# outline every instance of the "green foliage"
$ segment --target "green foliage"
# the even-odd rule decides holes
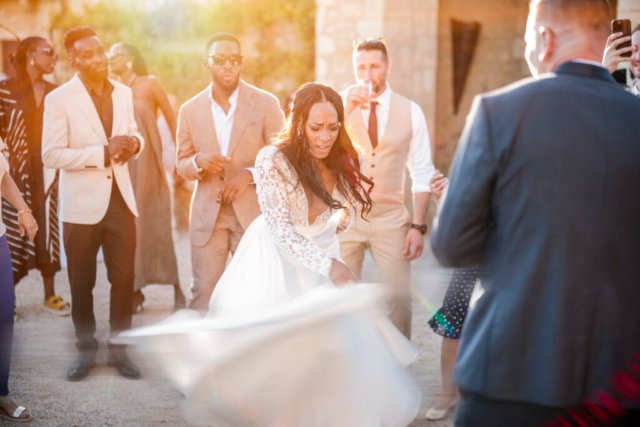
[[[106,48],[119,40],[135,45],[141,50],[151,73],[156,75],[167,91],[176,95],[180,103],[192,96],[209,83],[209,76],[202,64],[206,41],[214,32],[225,31],[238,35],[242,43],[245,60],[242,78],[275,94],[282,100],[300,85],[314,78],[315,12],[315,0],[204,0],[126,1],[101,0],[86,5],[82,13],[75,13],[66,7],[52,21],[51,35],[57,44],[61,45],[64,32],[75,25],[88,25],[96,29]]]

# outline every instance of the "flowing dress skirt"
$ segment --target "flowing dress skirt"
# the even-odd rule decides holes
[[[121,342],[135,342],[142,339],[160,359],[168,375],[185,396],[184,413],[189,423],[227,426],[348,427],[407,426],[413,419],[420,407],[420,391],[405,367],[416,358],[416,350],[385,316],[384,297],[381,286],[373,284],[360,284],[335,287],[325,277],[306,268],[297,260],[281,252],[275,243],[263,217],[259,216],[250,226],[212,296],[209,314],[203,318],[188,310],[181,311],[160,324],[127,332],[120,337]],[[295,228],[333,256],[338,256],[339,244],[335,233],[338,215],[323,224]]]

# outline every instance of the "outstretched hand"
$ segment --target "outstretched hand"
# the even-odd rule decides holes
[[[334,258],[331,261],[331,268],[329,274],[329,278],[333,284],[339,286],[350,283],[354,283],[358,281],[356,275],[342,262]]]

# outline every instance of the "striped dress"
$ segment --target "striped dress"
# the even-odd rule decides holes
[[[58,172],[43,169],[40,151],[41,144],[43,105],[36,106],[30,85],[19,86],[12,80],[0,82],[0,137],[4,140],[10,173],[25,201],[33,212],[40,229],[33,244],[25,236],[21,237],[19,233],[17,211],[3,199],[2,204],[2,218],[5,225],[12,261],[12,267],[15,285],[32,268],[38,268],[44,276],[51,276],[60,270],[60,247],[58,213]],[[45,94],[54,89],[55,85],[46,83]]]

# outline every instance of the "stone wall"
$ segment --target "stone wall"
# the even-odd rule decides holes
[[[416,101],[425,113],[432,137],[434,161],[438,167],[447,171],[474,95],[493,89],[528,75],[526,65],[522,59],[524,47],[523,34],[528,8],[528,0],[445,0],[353,0],[347,3],[336,0],[318,0],[316,23],[316,79],[340,90],[354,82],[351,60],[352,40],[369,36],[383,36],[387,41],[392,62],[389,80],[394,90]],[[463,21],[479,21],[482,25],[481,35],[458,114],[453,113],[452,53],[450,22],[453,18]]]
[[[48,1],[26,0],[4,1],[0,1],[0,24],[5,28],[0,28],[0,58],[5,58],[8,52],[3,51],[3,47],[9,46],[18,37],[22,39],[29,36],[39,36],[50,39],[51,38],[50,31],[52,17],[60,11],[61,6],[61,2],[57,1]],[[64,3],[71,11],[76,12],[80,11],[84,3],[95,0],[68,0]],[[0,60],[0,73],[8,74],[8,64],[6,60]],[[59,61],[56,72],[67,65]],[[53,78],[51,75],[46,78]],[[59,51],[61,46],[57,46]]]
[[[618,0],[617,13],[617,17],[623,19],[630,19],[632,23],[632,28],[633,28],[640,23],[640,0]]]
[[[392,63],[392,67],[388,82],[396,91],[414,100],[423,108],[428,122],[431,126],[435,118],[435,76],[437,56],[437,45],[436,41],[438,0],[352,0],[348,2],[337,0],[318,0],[316,22],[316,80],[327,84],[339,90],[355,82],[352,64],[352,42],[358,38],[382,36],[386,39]]]
[[[22,38],[33,35],[36,36],[48,37],[49,12],[50,8],[37,6],[25,0],[19,1],[2,1],[0,8],[0,22],[4,28],[0,28],[0,62],[0,72],[6,74],[10,73],[7,57],[9,53],[6,50],[17,37]]]
[[[523,38],[528,10],[528,0],[484,0],[480,2],[476,0],[448,0],[440,2],[438,26],[437,91],[434,161],[437,167],[446,172],[449,167],[473,99],[477,95],[500,87],[529,75],[528,69],[524,60],[524,42]],[[451,31],[451,19],[467,22],[477,22],[481,24],[480,34],[458,111],[454,114],[453,91],[453,71]]]

